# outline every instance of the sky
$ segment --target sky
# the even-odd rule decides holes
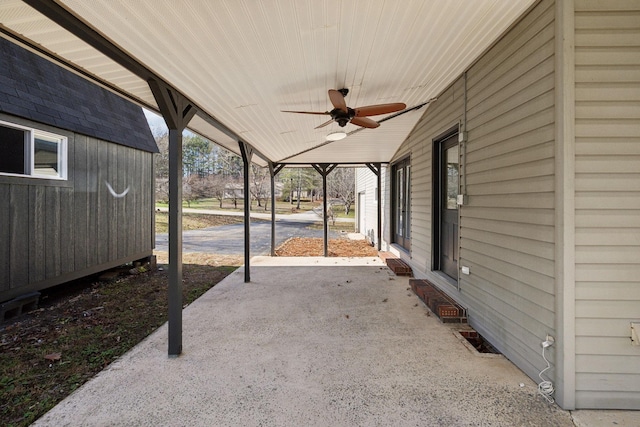
[[[154,136],[158,136],[163,134],[167,132],[168,130],[163,118],[157,114],[151,111],[147,110],[143,108],[143,111],[145,115],[150,128]]]
[[[142,108],[145,115],[153,136],[155,137],[163,135],[167,133],[168,129],[164,120],[161,116],[152,111]],[[190,131],[185,129],[183,132],[183,136],[194,136],[195,134]]]

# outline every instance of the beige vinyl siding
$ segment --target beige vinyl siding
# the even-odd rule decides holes
[[[546,365],[540,355],[540,343],[548,334],[555,335],[554,210],[555,184],[554,147],[554,94],[555,10],[553,1],[542,1],[468,71],[466,187],[470,202],[460,210],[460,265],[470,266],[471,275],[461,276],[460,291],[468,309],[472,325],[530,376],[534,377]],[[553,347],[547,356],[554,360]]]
[[[594,1],[576,0],[575,30],[576,48],[576,355],[576,406],[583,408],[607,408],[640,409],[640,348],[630,344],[630,320],[640,320],[640,1]]]
[[[432,268],[432,142],[445,132],[458,126],[464,119],[464,75],[442,93],[426,112],[393,159],[398,160],[410,154],[412,168],[411,265],[416,276],[430,278],[468,308],[472,325],[530,376],[535,377],[545,364],[540,354],[540,343],[548,334],[555,335],[555,240],[554,89],[554,1],[541,2],[467,71],[467,139],[466,166],[461,172],[461,181],[465,179],[469,203],[460,209],[460,265],[470,266],[471,275],[461,277],[460,291],[446,284]],[[548,358],[554,359],[552,348]]]
[[[365,200],[364,207],[358,206],[358,215],[364,213],[365,230],[357,230],[362,234],[371,238],[373,237],[373,241],[377,242],[377,203],[376,199],[377,177],[368,167],[356,169],[356,190],[357,200],[360,200],[359,195],[361,192],[365,192]],[[360,219],[359,216],[356,225],[359,227]]]
[[[411,244],[410,263],[417,272],[427,273],[431,271],[432,263],[432,203],[432,161],[433,140],[450,129],[458,126],[462,118],[464,107],[464,79],[458,79],[455,83],[442,93],[435,102],[430,105],[424,115],[394,157],[394,162],[409,155],[411,160]]]
[[[377,215],[378,203],[376,200],[377,177],[367,168],[358,168],[356,171],[356,194],[364,191],[366,193],[365,197],[366,203],[365,209],[366,223],[365,227],[368,233],[372,233],[375,238],[377,243]],[[390,233],[389,224],[390,222],[388,214],[385,209],[389,206],[384,204],[390,198],[389,189],[389,167],[386,165],[382,165],[381,172],[381,182],[382,188],[381,192],[382,204],[382,222],[381,226],[382,238],[381,250],[389,250],[388,244]]]
[[[382,191],[381,192],[382,204],[381,210],[382,222],[381,226],[382,238],[381,246],[382,250],[389,251],[389,243],[391,240],[391,220],[389,214],[389,204],[384,203],[389,201],[391,196],[390,183],[390,169],[389,165],[382,165],[381,176]]]

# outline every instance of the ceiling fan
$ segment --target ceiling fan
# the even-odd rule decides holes
[[[282,110],[282,112],[305,114],[326,115],[330,115],[331,119],[319,125],[315,129],[324,127],[335,121],[342,127],[349,123],[366,128],[376,128],[381,125],[377,122],[367,117],[372,116],[396,112],[406,108],[406,104],[402,103],[397,103],[379,104],[361,107],[352,109],[346,106],[345,97],[348,93],[348,89],[342,89],[338,90],[330,89],[328,92],[329,98],[334,108],[333,110],[324,112],[293,111],[287,110]]]

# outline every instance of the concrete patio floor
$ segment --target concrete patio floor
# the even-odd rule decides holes
[[[283,258],[259,257],[252,259],[251,283],[244,284],[241,268],[183,310],[184,352],[179,358],[167,358],[167,329],[165,325],[38,420],[35,426],[488,426],[573,426],[572,414],[544,401],[536,392],[536,384],[502,356],[484,357],[473,352],[452,332],[453,327],[440,323],[408,288],[408,278],[397,277],[377,258]],[[589,421],[608,414],[600,411],[577,411],[576,426],[611,425],[611,417],[592,425]],[[632,413],[607,412],[621,420]]]

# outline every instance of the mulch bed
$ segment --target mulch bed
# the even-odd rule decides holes
[[[322,238],[299,238],[295,237],[289,239],[276,249],[276,255],[284,257],[297,257],[324,256],[324,243]],[[328,255],[332,257],[374,257],[378,256],[378,251],[364,240],[353,240],[342,238],[338,239],[330,239],[328,243]]]

